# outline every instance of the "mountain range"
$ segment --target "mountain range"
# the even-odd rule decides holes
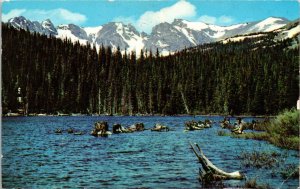
[[[133,25],[119,22],[112,22],[96,27],[82,27],[72,24],[67,24],[54,26],[50,19],[45,20],[41,22],[32,21],[22,16],[8,19],[8,23],[15,28],[28,30],[31,32],[36,32],[47,35],[51,35],[61,39],[68,38],[74,42],[78,41],[82,44],[90,43],[100,47],[101,44],[115,48],[120,47],[121,51],[135,51],[138,55],[142,49],[156,51],[157,48],[163,56],[173,52],[178,51],[182,49],[206,43],[216,42],[233,36],[242,35],[259,32],[268,32],[277,30],[287,25],[290,21],[284,18],[270,17],[260,21],[244,23],[228,26],[220,26],[198,22],[192,22],[181,19],[176,19],[171,23],[164,22],[157,25],[152,28],[152,31],[149,35],[143,32],[139,32]]]

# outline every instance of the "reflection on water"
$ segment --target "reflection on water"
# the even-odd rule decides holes
[[[242,170],[250,178],[257,178],[258,183],[268,183],[274,187],[280,185],[283,181],[279,174],[273,174],[280,169],[263,169],[243,168],[238,157],[241,152],[257,150],[272,151],[289,154],[286,163],[298,163],[297,152],[279,149],[265,142],[217,136],[217,131],[221,129],[218,124],[214,124],[212,128],[191,132],[183,132],[184,122],[192,119],[203,120],[208,118],[218,122],[224,118],[222,117],[131,117],[97,117],[80,116],[76,117],[11,117],[3,118],[2,129],[2,177],[3,187],[8,188],[16,187],[29,188],[60,188],[65,187],[74,188],[78,187],[99,188],[134,188],[138,187],[153,188],[198,188],[202,185],[197,181],[199,164],[189,146],[189,142],[197,142],[202,148],[207,157],[217,166],[226,171]],[[104,138],[97,138],[89,135],[95,122],[101,120],[107,121],[111,127],[113,123],[120,123],[125,126],[139,122],[143,122],[146,128],[150,129],[157,123],[165,124],[172,129],[168,132],[152,132],[148,130],[142,132],[114,135]],[[84,135],[73,135],[66,132],[57,135],[53,132],[58,128],[65,130],[69,128],[84,132]],[[298,180],[287,180],[282,188],[295,188],[298,184]],[[226,181],[224,185],[233,187],[241,185],[246,181]]]

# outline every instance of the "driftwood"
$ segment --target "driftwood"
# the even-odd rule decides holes
[[[134,132],[122,126],[120,125],[122,124],[114,124],[113,127],[113,132],[114,134],[125,133],[129,133]]]
[[[156,132],[167,131],[165,132],[169,131],[169,128],[166,126],[158,124],[157,124],[150,130],[153,131],[158,131]]]
[[[143,131],[145,130],[144,124],[142,123],[137,123],[135,124],[130,126],[128,129],[130,132]]]
[[[203,182],[205,183],[214,181],[221,180],[235,179],[239,180],[244,178],[244,175],[238,171],[233,172],[229,173],[222,170],[215,166],[204,154],[197,143],[194,147],[194,145],[190,143],[190,145],[193,151],[197,157],[199,161],[202,166],[202,171],[200,168],[200,175],[199,179]]]

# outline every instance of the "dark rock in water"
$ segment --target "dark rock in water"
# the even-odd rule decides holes
[[[115,134],[122,133],[122,128],[121,124],[114,124],[113,127],[113,133]]]

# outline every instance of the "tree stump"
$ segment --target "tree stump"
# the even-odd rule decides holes
[[[209,183],[215,181],[222,180],[235,179],[240,180],[244,178],[244,175],[238,171],[232,172],[229,173],[222,170],[215,166],[204,154],[200,148],[198,144],[194,144],[194,145],[190,143],[190,145],[193,151],[197,157],[199,161],[202,166],[202,170],[200,167],[199,174],[199,179],[204,183]]]
[[[107,136],[112,133],[109,132],[109,127],[107,122],[101,121],[103,122],[96,122],[94,128],[91,133],[91,135],[96,136]]]

